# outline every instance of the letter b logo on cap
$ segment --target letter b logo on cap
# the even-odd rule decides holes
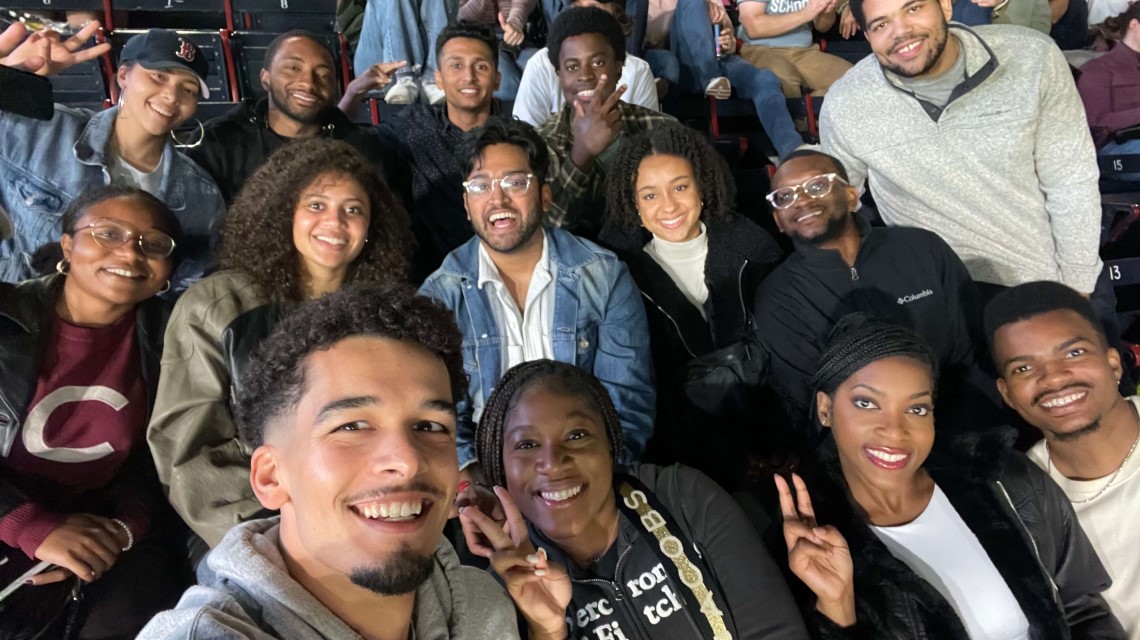
[[[180,47],[179,48],[175,55],[180,58],[188,62],[193,62],[197,54],[197,50],[194,44],[183,38],[179,38]]]

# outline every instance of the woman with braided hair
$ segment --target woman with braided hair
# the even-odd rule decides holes
[[[737,190],[726,163],[701,134],[681,125],[658,128],[623,144],[607,183],[608,220],[600,236],[601,243],[614,250],[627,264],[644,300],[649,324],[658,392],[657,423],[645,460],[661,464],[680,462],[698,468],[732,491],[741,483],[749,451],[767,449],[757,439],[756,415],[784,415],[779,411],[763,411],[756,390],[746,387],[744,366],[750,359],[745,340],[751,331],[753,302],[758,285],[782,257],[775,240],[757,224],[732,212]]]
[[[470,550],[489,559],[531,628],[554,637],[674,640],[808,637],[783,578],[741,508],[722,489],[698,471],[679,465],[662,467],[646,464],[615,467],[622,436],[618,416],[604,387],[591,374],[568,364],[541,359],[519,365],[506,372],[488,401],[476,434],[477,455],[488,481],[493,484],[508,520],[505,528],[471,506],[459,513]]]
[[[807,482],[793,473],[794,492],[782,477],[776,477],[789,567],[808,589],[798,593],[814,635],[819,638],[934,639],[1083,639],[1125,638],[1124,632],[1099,594],[1111,583],[1063,493],[1040,469],[1009,447],[1013,435],[1005,432],[935,434],[933,395],[938,374],[936,355],[909,329],[853,313],[835,327],[813,380],[816,420],[833,435],[823,445],[815,473]]]

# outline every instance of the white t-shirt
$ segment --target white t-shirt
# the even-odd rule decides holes
[[[1124,627],[1130,640],[1140,640],[1140,511],[1140,449],[1133,454],[1112,484],[1103,494],[1087,503],[1073,505],[1079,521],[1112,580],[1112,586],[1102,594],[1112,611]],[[1044,441],[1040,441],[1027,452],[1030,459],[1048,473],[1070,499],[1075,502],[1091,498],[1107,484],[1112,474],[1096,480],[1078,481],[1067,479],[1048,461]],[[1140,397],[1134,396],[1128,399],[1140,410]]]
[[[149,172],[140,171],[121,158],[117,153],[113,153],[108,167],[113,185],[132,187],[136,187],[158,197],[160,193],[161,180],[163,165],[162,159],[153,171]]]
[[[705,267],[708,251],[708,238],[704,224],[700,223],[700,234],[692,240],[677,243],[665,241],[655,236],[643,249],[660,265],[691,303],[706,317],[704,306],[709,294],[705,280]]]
[[[976,537],[961,518],[940,488],[936,486],[929,505],[920,516],[908,524],[891,527],[870,527],[894,556],[906,564],[940,593],[954,608],[972,640],[1028,640],[1029,624],[1019,604]]]
[[[524,70],[516,96],[512,114],[516,117],[536,127],[540,125],[553,114],[559,112],[565,103],[562,89],[554,66],[550,61],[547,47],[531,56]],[[647,61],[627,54],[622,73],[617,86],[627,85],[628,89],[622,96],[622,101],[660,112],[660,106],[652,73]]]

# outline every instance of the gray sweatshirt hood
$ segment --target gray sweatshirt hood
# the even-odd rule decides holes
[[[141,640],[164,638],[276,638],[292,640],[356,639],[360,636],[289,575],[279,547],[279,517],[248,522],[233,528],[199,566],[197,585],[186,592],[175,609],[155,616],[139,636]],[[442,536],[434,554],[435,572],[416,592],[413,624],[415,640],[494,640],[518,638],[515,613],[503,589],[485,572],[461,565],[451,545]]]

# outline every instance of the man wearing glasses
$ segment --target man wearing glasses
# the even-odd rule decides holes
[[[849,184],[844,166],[835,158],[816,151],[802,150],[791,153],[776,171],[772,181],[773,191],[767,195],[776,225],[795,244],[795,251],[763,281],[755,298],[753,339],[761,368],[761,379],[776,391],[804,445],[812,445],[817,434],[815,424],[807,424],[808,408],[813,401],[811,380],[830,330],[845,314],[860,311],[885,317],[911,328],[927,340],[939,356],[943,370],[941,390],[953,395],[975,391],[963,379],[980,382],[975,366],[974,344],[979,344],[981,309],[976,288],[961,260],[937,234],[922,229],[899,227],[871,227],[855,210],[858,203],[857,189]],[[985,396],[970,409],[975,418],[985,405],[997,408],[999,400]],[[943,415],[940,402],[940,423],[954,418],[952,408],[949,417]],[[985,381],[986,391],[993,382]]]
[[[624,461],[639,460],[653,429],[655,401],[646,318],[641,296],[624,264],[612,253],[558,228],[544,228],[543,220],[552,198],[548,181],[549,155],[545,143],[527,123],[495,117],[468,139],[460,152],[466,177],[464,203],[476,237],[449,254],[440,268],[422,285],[420,293],[438,299],[454,312],[463,335],[464,366],[471,379],[467,396],[458,400],[457,444],[462,481],[480,480],[472,437],[485,403],[502,374],[518,363],[545,358],[571,363],[593,373],[607,388],[622,419]]]

